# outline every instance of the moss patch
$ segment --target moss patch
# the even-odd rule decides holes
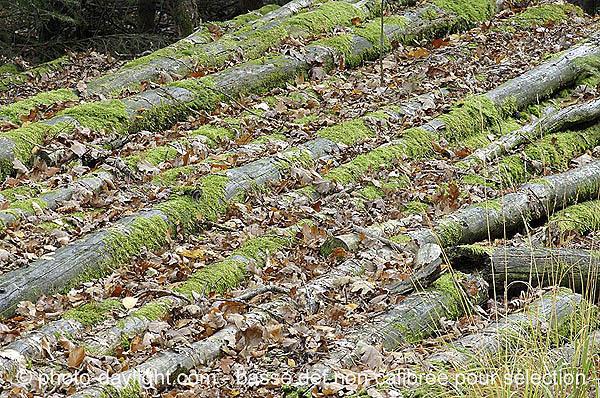
[[[128,124],[128,116],[125,105],[122,101],[110,99],[98,102],[92,102],[78,105],[74,107],[66,109],[58,113],[57,116],[69,116],[74,118],[84,126],[97,131],[102,131],[106,129],[113,128],[119,132],[123,132]]]
[[[137,164],[143,159],[156,166],[157,165],[167,160],[175,158],[178,154],[177,150],[169,146],[161,146],[154,148],[148,149],[138,154],[126,157],[124,160],[128,164],[130,168],[137,170]]]
[[[350,146],[355,144],[361,140],[374,136],[374,133],[365,124],[361,119],[356,120],[346,121],[333,126],[324,128],[318,131],[317,134],[320,138],[324,138],[336,142],[343,143]]]
[[[187,137],[192,137],[203,136],[208,138],[207,145],[212,148],[217,146],[219,142],[228,139],[232,139],[236,137],[236,133],[234,130],[220,127],[216,127],[208,125],[205,125],[189,134]]]
[[[550,223],[558,226],[562,232],[571,231],[578,231],[583,234],[592,231],[596,231],[600,229],[600,200],[594,200],[570,206],[558,212],[550,218]]]
[[[20,116],[25,115],[29,115],[31,110],[35,109],[41,105],[48,105],[70,101],[78,101],[78,96],[68,89],[60,89],[57,90],[41,93],[29,98],[11,104],[0,107],[0,119],[4,118],[14,123],[21,123]]]
[[[470,23],[487,20],[495,13],[495,0],[433,0],[432,3],[447,11],[453,12],[459,15],[465,22]]]
[[[316,34],[329,31],[336,25],[350,25],[353,18],[358,17],[364,20],[367,16],[364,12],[351,4],[341,1],[330,1],[320,5],[316,10],[302,13],[294,16],[290,18],[289,25],[305,31],[311,34]]]
[[[108,299],[100,302],[94,302],[82,305],[82,306],[68,310],[62,318],[75,320],[86,326],[94,326],[106,319],[109,313],[121,307],[120,301],[112,299]]]
[[[583,11],[578,7],[571,4],[546,4],[542,5],[529,7],[523,12],[516,16],[509,19],[509,22],[522,28],[525,27],[530,27],[534,24],[541,25],[548,23],[549,21],[560,22],[568,18],[570,14],[583,15]]]

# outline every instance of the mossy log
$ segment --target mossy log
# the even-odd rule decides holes
[[[320,375],[320,380],[327,380],[331,375],[333,370],[342,367],[350,367],[359,360],[367,346],[377,346],[382,345],[385,350],[393,350],[403,345],[419,343],[424,339],[433,335],[440,329],[440,321],[447,319],[457,319],[466,313],[470,313],[472,305],[480,305],[487,301],[487,284],[481,278],[459,273],[447,274],[442,275],[428,290],[421,290],[410,295],[384,312],[379,314],[366,324],[358,327],[354,332],[345,333],[346,337],[336,342],[334,347],[330,347],[331,353],[324,359],[313,366],[312,371]],[[466,290],[474,294],[472,296],[465,294]]]
[[[30,216],[35,215],[35,211],[30,202],[36,203],[42,209],[57,209],[62,202],[70,200],[75,195],[82,190],[98,193],[110,183],[114,177],[110,174],[105,172],[99,172],[84,177],[77,180],[68,186],[57,190],[41,194],[35,198],[13,202],[6,210],[0,210],[0,231],[17,222]]]
[[[0,177],[12,172],[15,157],[26,164],[31,160],[33,147],[40,145],[47,139],[77,124],[97,130],[109,129],[121,132],[158,129],[168,126],[194,109],[213,110],[220,101],[225,101],[244,93],[262,90],[281,85],[298,75],[305,73],[316,60],[329,68],[336,64],[336,58],[342,55],[356,59],[373,58],[378,56],[379,33],[376,38],[372,35],[376,25],[369,25],[356,30],[354,34],[346,34],[343,47],[336,42],[325,42],[308,46],[303,56],[280,56],[257,62],[251,62],[227,69],[208,76],[178,81],[124,99],[82,104],[62,111],[55,118],[10,131],[0,136]],[[426,10],[430,10],[432,5],[406,13],[402,18],[390,18],[384,27],[386,52],[391,49],[391,41],[404,40],[433,35],[443,27],[464,26],[464,16],[440,9],[435,19],[426,18]],[[485,11],[490,7],[482,7],[482,17],[489,16]]]
[[[467,166],[473,166],[479,163],[486,164],[492,162],[497,158],[522,144],[548,134],[564,130],[596,120],[600,117],[600,100],[593,100],[586,103],[572,105],[561,109],[551,108],[541,117],[533,122],[526,125],[521,128],[503,136],[496,140],[486,147],[478,149],[461,161]]]
[[[513,352],[526,342],[540,335],[555,334],[559,335],[565,327],[574,326],[569,324],[578,311],[582,310],[584,303],[581,295],[573,293],[564,288],[559,291],[548,293],[543,297],[530,304],[528,308],[521,312],[514,313],[474,334],[468,335],[450,343],[442,350],[433,354],[427,359],[427,363],[434,367],[441,365],[450,365],[458,367],[470,362],[485,365],[486,361],[493,360],[504,352]]]
[[[70,319],[63,319],[53,322],[5,346],[0,351],[0,378],[4,378],[15,373],[20,366],[26,365],[28,359],[33,358],[41,358],[44,353],[45,347],[52,347],[57,345],[57,340],[58,336],[77,336],[81,334],[85,328],[81,323]]]
[[[149,389],[161,389],[168,386],[164,384],[164,379],[158,378],[148,379],[147,375],[160,374],[171,377],[181,373],[186,373],[195,367],[208,365],[222,356],[224,352],[223,348],[227,347],[231,341],[236,341],[242,330],[235,324],[229,324],[209,337],[185,347],[180,347],[176,350],[164,351],[152,357],[145,362],[125,372],[113,376],[106,385],[98,385],[90,387],[76,393],[73,397],[80,398],[102,397],[107,389],[120,392],[133,390],[140,393],[140,384]],[[296,302],[305,303],[301,300],[313,301],[309,297],[316,297],[331,289],[336,278],[359,272],[363,266],[358,261],[348,260],[321,277],[311,281],[298,289],[293,300],[286,297],[280,297],[264,304],[246,315],[244,321],[245,326],[244,330],[263,325],[270,319],[270,314],[290,311],[289,306],[294,307]],[[141,380],[150,381],[150,383],[129,384],[128,377],[132,380]]]
[[[226,170],[218,175],[211,174],[200,179],[197,185],[186,190],[193,195],[176,196],[152,209],[122,219],[113,227],[95,232],[61,248],[51,255],[42,257],[26,267],[0,275],[0,316],[5,317],[11,315],[19,302],[25,300],[35,301],[41,294],[48,294],[77,282],[99,276],[130,258],[144,246],[151,250],[159,248],[166,244],[168,235],[176,233],[177,225],[182,225],[187,232],[194,230],[198,224],[197,217],[214,220],[225,212],[231,203],[242,198],[249,189],[267,188],[269,182],[280,181],[288,175],[290,167],[294,165],[306,165],[306,162],[315,162],[339,151],[338,145],[333,141],[320,138],[306,143],[299,147],[231,169]]]
[[[499,291],[504,291],[509,286],[513,287],[509,293],[525,289],[530,286],[549,286],[558,285],[571,288],[578,292],[595,293],[600,285],[598,281],[600,277],[600,256],[598,252],[583,250],[555,248],[490,247],[469,245],[447,248],[446,253],[451,264],[458,269],[476,269],[482,272],[487,281]]]
[[[559,89],[570,85],[583,75],[597,68],[596,58],[600,55],[600,46],[587,42],[573,47],[550,60],[484,94],[470,97],[458,103],[448,112],[419,127],[411,128],[403,131],[400,138],[384,144],[367,153],[358,156],[354,159],[338,167],[330,169],[323,177],[341,183],[355,182],[370,168],[376,168],[381,165],[408,158],[420,158],[436,153],[432,142],[446,141],[454,144],[480,133],[486,128],[494,128],[504,119],[523,107],[533,103]]]
[[[507,194],[500,198],[479,203],[459,210],[443,218],[435,228],[409,232],[408,234],[416,245],[413,250],[426,243],[438,243],[443,247],[474,243],[483,240],[502,237],[523,227],[526,222],[533,222],[544,220],[548,215],[573,203],[597,198],[600,193],[600,161],[595,161],[584,166],[572,169],[566,172],[546,177],[540,180],[534,180],[521,186],[517,191]]]
[[[115,349],[128,337],[137,334],[143,334],[151,322],[162,318],[175,307],[186,303],[185,298],[194,299],[193,292],[199,295],[214,292],[221,293],[228,289],[234,288],[244,281],[246,267],[250,264],[261,267],[265,264],[267,253],[273,253],[293,245],[296,233],[300,231],[304,220],[290,227],[271,231],[261,236],[249,239],[224,260],[206,266],[190,276],[186,281],[176,283],[163,290],[164,296],[152,300],[137,308],[115,324],[111,319],[110,312],[114,309],[122,309],[116,300],[109,299],[84,305],[67,311],[60,320],[54,321],[45,326],[41,330],[28,334],[0,350],[0,376],[14,374],[17,369],[31,359],[41,358],[42,352],[40,341],[45,338],[45,349],[51,351],[56,347],[58,336],[62,335],[79,341],[82,333],[89,328],[95,328],[106,322],[112,327],[100,327],[100,331],[82,342],[87,352],[96,355],[107,355]]]

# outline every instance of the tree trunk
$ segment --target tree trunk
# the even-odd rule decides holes
[[[511,295],[528,287],[560,285],[571,288],[578,292],[595,294],[599,286],[598,281],[600,274],[600,256],[592,251],[567,249],[503,247],[457,246],[446,250],[447,257],[457,269],[471,269],[475,268],[482,271],[487,281],[499,291],[505,291],[509,285],[508,293]]]
[[[541,117],[535,121],[526,125],[521,128],[503,136],[486,147],[478,149],[461,161],[468,166],[473,166],[479,162],[484,163],[491,163],[498,157],[508,152],[522,144],[545,135],[564,130],[596,120],[600,117],[600,100],[593,100],[583,104],[577,104],[561,109],[551,108]]]
[[[522,312],[511,314],[504,319],[485,328],[480,332],[465,336],[448,344],[446,348],[434,354],[427,359],[427,363],[434,367],[439,364],[450,364],[456,367],[472,362],[485,366],[486,361],[493,360],[506,351],[513,352],[521,345],[531,339],[533,334],[539,334],[541,330],[549,330],[555,333],[568,321],[573,314],[581,308],[583,301],[581,295],[562,290],[556,293],[550,293],[532,303],[528,309]]]

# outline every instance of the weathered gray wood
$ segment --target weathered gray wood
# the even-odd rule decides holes
[[[113,180],[114,176],[105,172],[100,172],[95,175],[89,175],[84,178],[80,178],[68,186],[58,189],[55,191],[39,195],[37,199],[44,203],[46,208],[54,210],[60,207],[61,203],[72,199],[74,195],[82,191],[99,192]],[[0,231],[20,220],[29,216],[33,215],[22,209],[9,209],[7,210],[0,210]]]
[[[426,360],[430,365],[443,364],[451,364],[455,366],[463,365],[471,361],[482,363],[505,350],[513,352],[534,333],[539,333],[549,327],[555,331],[575,313],[583,304],[582,295],[574,294],[567,290],[562,290],[554,293],[549,293],[532,303],[525,311],[512,314],[477,333],[465,336],[449,344],[439,352],[435,353]]]
[[[76,321],[67,319],[63,319],[53,322],[36,331],[30,333],[26,336],[15,341],[0,349],[0,377],[5,377],[14,373],[19,367],[26,364],[27,359],[41,357],[44,349],[42,342],[46,342],[47,346],[55,346],[57,343],[57,335],[68,335],[76,337],[82,333],[85,328],[82,324]]]
[[[28,266],[0,275],[0,317],[10,316],[20,301],[27,300],[35,301],[41,294],[47,294],[67,286],[71,281],[88,273],[98,273],[114,261],[115,251],[111,245],[113,241],[112,235],[116,232],[129,233],[141,219],[152,220],[157,217],[163,220],[173,229],[177,220],[172,220],[162,211],[157,208],[152,210],[143,211],[134,216],[130,216],[120,220],[115,227],[95,232],[81,239],[60,248],[54,254],[44,256]],[[315,161],[329,156],[339,151],[338,145],[330,140],[317,139],[308,142],[299,147],[231,169],[225,170],[220,174],[229,179],[225,185],[222,199],[224,203],[229,203],[250,189],[267,185],[269,181],[274,182],[281,181],[289,171],[281,168],[281,161],[301,152]],[[157,236],[152,239],[164,239],[164,236]],[[210,200],[200,196],[199,201]],[[187,217],[190,215],[181,213],[180,217]]]
[[[490,284],[494,283],[498,290],[505,290],[508,286],[512,286],[511,291],[525,289],[529,286],[545,286],[558,285],[571,288],[578,292],[594,293],[599,289],[600,267],[600,253],[586,250],[555,248],[486,247],[472,246],[458,246],[446,249],[448,258],[453,266],[462,269],[470,269],[475,268],[481,271]]]
[[[540,118],[530,123],[515,131],[501,137],[486,147],[478,149],[466,158],[462,160],[466,165],[471,166],[479,162],[486,164],[522,144],[549,134],[593,121],[600,117],[600,100],[593,100],[586,103],[572,105],[561,109],[551,108]]]
[[[469,312],[471,305],[478,305],[487,301],[487,284],[481,278],[462,274],[456,274],[457,282],[452,282],[454,276],[444,275],[444,282],[439,286],[435,286],[425,291],[413,293],[399,303],[375,317],[366,324],[349,333],[342,339],[336,342],[335,346],[330,348],[331,352],[327,357],[313,366],[312,371],[320,376],[320,380],[325,381],[332,375],[334,369],[342,367],[351,367],[353,363],[360,362],[360,358],[366,347],[382,345],[386,350],[393,350],[402,345],[416,343],[436,333],[440,328],[440,322],[444,319],[455,319]],[[477,291],[475,297],[466,295],[464,290]]]
[[[434,229],[424,229],[408,233],[415,243],[413,250],[426,243],[440,243],[444,247],[472,243],[491,238],[502,237],[522,227],[526,221],[537,221],[545,219],[547,215],[572,203],[583,201],[596,198],[600,192],[600,161],[595,161],[584,166],[572,169],[566,172],[546,177],[541,181],[534,181],[524,184],[515,192],[507,194],[496,200],[469,206],[459,210],[442,219]]]

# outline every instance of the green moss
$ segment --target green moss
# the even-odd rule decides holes
[[[205,289],[207,292],[214,291],[221,294],[244,281],[245,276],[246,266],[243,262],[231,259],[227,259],[213,264],[196,272],[187,280],[182,284],[177,287],[173,290],[190,296],[193,292],[200,293]]]
[[[109,313],[121,307],[120,301],[112,299],[85,304],[79,307],[68,310],[62,318],[75,320],[86,326],[94,326],[106,319]]]
[[[570,160],[586,150],[591,149],[600,144],[600,125],[596,125],[580,131],[571,131],[553,134],[546,136],[532,144],[528,145],[524,148],[523,152],[527,158],[539,162],[543,165],[551,168],[551,171],[557,170],[566,170],[569,166]],[[518,155],[510,155],[501,159],[498,166],[499,173],[503,183],[507,186],[516,183],[525,181],[529,176],[537,171],[534,169]]]
[[[597,87],[600,83],[600,57],[595,55],[589,55],[591,56],[577,58],[572,61],[583,70],[579,75],[579,76],[575,83],[577,85],[586,85],[592,88]]]
[[[48,206],[47,203],[42,200],[35,198],[20,200],[13,201],[9,206],[9,210],[19,209],[30,214],[36,214],[33,204],[37,204],[40,208],[44,209]]]
[[[212,148],[216,147],[220,141],[236,138],[236,134],[235,130],[220,127],[216,127],[208,125],[205,125],[189,134],[187,137],[203,136],[208,138],[207,145]]]
[[[501,204],[499,199],[490,199],[492,200],[488,200],[478,203],[474,204],[473,206],[486,208],[484,209],[488,210],[493,210],[499,212],[501,212],[503,208],[503,205]]]
[[[344,56],[345,64],[348,67],[355,67],[361,65],[363,61],[363,55],[355,55],[353,51],[353,35],[349,34],[340,35],[319,39],[311,43],[311,45],[328,47],[333,49]]]
[[[458,281],[454,278],[461,278],[465,276],[457,272],[453,274],[451,273],[446,273],[442,275],[434,282],[432,284],[431,290],[435,290],[445,296],[447,299],[446,307],[450,318],[456,318],[460,316],[464,313],[464,304],[463,294],[460,287],[457,285]]]
[[[385,194],[381,189],[376,187],[373,185],[368,185],[359,190],[359,194],[361,194],[365,199],[369,200],[373,200],[379,198],[381,198],[385,196]]]
[[[241,256],[247,259],[256,261],[259,266],[265,265],[265,256],[267,252],[273,253],[287,247],[290,247],[294,241],[293,237],[289,236],[264,236],[251,239],[247,241],[238,249],[234,251],[233,256]]]
[[[228,201],[225,198],[225,187],[229,181],[228,177],[213,174],[209,174],[199,179],[199,181],[192,186],[186,187],[181,187],[182,192],[187,193],[194,190],[194,199],[189,195],[178,197],[158,206],[158,209],[168,215],[170,220],[185,220],[183,225],[189,228],[196,222],[196,218],[199,217],[214,221],[226,211],[229,205]]]
[[[487,255],[491,256],[493,253],[495,248],[493,246],[471,245],[461,245],[460,248],[469,251],[475,255]]]
[[[39,189],[26,186],[21,186],[2,190],[0,190],[0,195],[6,199],[6,200],[13,201],[17,200],[15,196],[25,196],[30,197],[38,193]]]
[[[341,1],[330,1],[320,5],[316,10],[302,13],[294,16],[290,18],[289,25],[305,31],[311,34],[316,34],[330,31],[336,25],[350,25],[353,18],[358,17],[364,20],[367,16],[363,11],[349,3]]]
[[[167,160],[173,159],[179,154],[175,148],[168,146],[161,146],[154,148],[148,149],[138,154],[126,157],[124,160],[132,169],[137,170],[137,164],[143,159],[156,166],[161,163]]]
[[[333,126],[324,128],[318,131],[317,134],[320,138],[324,138],[336,142],[343,143],[350,146],[354,145],[361,140],[374,136],[374,133],[365,124],[362,120],[358,119],[356,120],[346,121]]]
[[[458,223],[451,221],[447,221],[443,220],[436,229],[439,238],[442,246],[445,247],[455,245],[459,243],[462,238],[462,227]]]
[[[294,120],[294,123],[303,124],[307,124],[315,121],[319,118],[318,117],[317,115],[312,115],[308,116]]]
[[[28,164],[31,159],[34,148],[38,145],[43,145],[45,140],[53,137],[61,131],[68,132],[67,129],[72,128],[72,123],[63,122],[51,125],[40,123],[35,123],[28,126],[8,131],[1,136],[11,140],[15,143],[14,154],[23,163]],[[10,174],[13,169],[12,164],[0,164],[4,176]]]
[[[422,18],[424,18],[428,20],[433,20],[438,17],[438,12],[433,8],[426,8],[421,14]]]
[[[41,105],[50,105],[56,103],[71,101],[76,101],[80,98],[70,90],[66,89],[57,90],[41,93],[29,98],[10,104],[11,105],[0,106],[0,119],[5,119],[17,124],[21,122],[20,116],[25,115],[29,115],[31,110],[35,109]]]
[[[1,65],[0,66],[0,74],[15,74],[20,72],[20,68],[16,64],[9,62]]]
[[[503,119],[503,115],[489,99],[484,95],[478,95],[469,97],[453,106],[450,112],[439,116],[438,119],[446,124],[446,129],[442,135],[451,142],[461,140],[478,134],[482,132],[487,128],[491,126],[495,126]]]
[[[470,23],[487,20],[495,13],[495,0],[433,0],[432,3],[443,9],[457,14],[466,22]]]
[[[104,101],[81,104],[64,110],[58,113],[57,116],[69,116],[74,118],[82,125],[96,131],[102,131],[106,129],[113,128],[119,132],[124,132],[128,124],[129,118],[127,113],[125,104],[119,100],[110,99]]]
[[[402,335],[402,339],[405,343],[412,344],[416,344],[420,342],[424,339],[425,335],[422,331],[415,331],[410,328],[403,323],[399,322],[393,322],[390,326]]]
[[[411,201],[407,203],[406,202],[405,208],[403,212],[406,214],[418,214],[425,213],[429,210],[429,205],[425,203],[416,201]]]
[[[184,166],[170,169],[163,172],[156,176],[152,181],[153,184],[169,186],[175,185],[181,176],[188,176],[192,174],[194,170],[194,167],[190,165]]]
[[[170,226],[164,219],[157,215],[152,216],[141,216],[135,217],[129,225],[121,230],[115,228],[110,231],[110,235],[106,239],[106,244],[111,250],[112,258],[111,265],[118,266],[123,262],[127,261],[134,255],[140,253],[141,249],[145,247],[150,250],[157,250],[165,245],[167,238],[167,234],[172,233]]]
[[[411,241],[411,239],[409,235],[403,234],[398,234],[400,235],[395,235],[391,237],[390,236],[390,240],[396,243],[407,243]]]
[[[173,302],[165,297],[160,299],[154,300],[146,304],[137,310],[130,313],[128,317],[135,318],[148,321],[153,321],[162,319],[169,311],[173,307]],[[125,324],[125,319],[120,321],[118,326],[122,328]]]
[[[109,385],[102,385],[102,391],[100,395],[101,398],[142,398],[146,395],[142,390],[138,380],[132,378],[124,388],[118,389],[113,386]]]
[[[558,226],[562,232],[571,231],[578,231],[583,234],[592,231],[596,231],[600,229],[600,200],[593,200],[570,206],[558,212],[550,218],[550,223]]]
[[[282,157],[286,160],[280,160],[277,165],[278,169],[282,170],[286,170],[293,166],[309,168],[314,164],[314,160],[311,153],[307,150],[304,149],[294,148],[283,153]]]
[[[412,158],[429,153],[433,150],[430,133],[423,129],[419,128],[412,128],[405,131],[402,140],[391,145],[385,144],[365,154],[361,154],[351,161],[330,170],[323,176],[328,179],[337,181],[343,184],[357,180],[363,173],[372,168],[377,168],[384,164],[388,166],[396,160],[401,160],[406,157]]]
[[[514,24],[522,28],[525,27],[530,27],[534,24],[541,25],[548,23],[549,21],[560,22],[568,18],[570,14],[583,15],[583,11],[578,7],[571,4],[545,4],[543,5],[529,7],[523,12],[514,17],[509,18],[509,22]]]

